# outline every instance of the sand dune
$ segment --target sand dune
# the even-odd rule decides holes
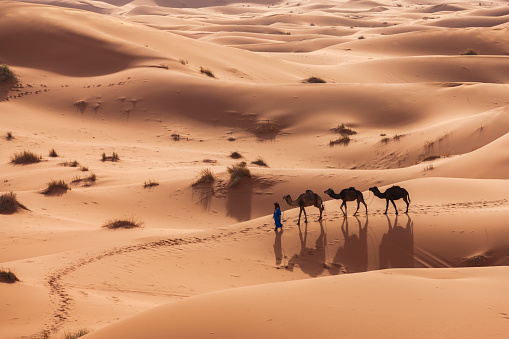
[[[91,331],[87,338],[194,337],[319,337],[456,338],[506,337],[508,333],[505,288],[509,262],[508,237],[509,190],[508,12],[507,1],[424,3],[413,1],[231,1],[87,0],[83,1],[4,1],[0,3],[0,64],[7,64],[18,76],[17,84],[0,80],[0,195],[12,191],[24,207],[13,213],[0,209],[0,268],[12,270],[21,281],[12,284],[0,283],[2,338],[60,338],[83,327]],[[324,201],[323,221],[318,220],[319,209],[309,205],[298,226],[299,210],[282,200],[288,193],[294,199],[310,188]],[[410,197],[409,214],[402,199],[395,202],[399,213],[368,189],[376,185],[382,192],[394,185],[405,187]],[[328,187],[338,192],[351,186],[361,191],[367,206],[347,202],[347,218],[340,209],[341,202],[323,193]],[[229,170],[243,160],[251,173],[233,188]],[[107,221],[123,219],[139,222],[140,228],[112,230],[102,227]],[[11,161],[17,152],[33,151],[41,162],[17,166]],[[273,232],[273,202],[282,204],[284,232]],[[71,189],[48,195],[42,193],[51,181],[65,180]],[[207,168],[215,180],[199,180]]]

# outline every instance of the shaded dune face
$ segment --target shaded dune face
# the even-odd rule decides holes
[[[507,310],[509,190],[509,75],[507,68],[509,48],[508,1],[482,3],[471,1],[437,4],[412,1],[330,1],[134,0],[0,2],[0,276],[16,275],[0,288],[0,324],[2,338],[61,337],[82,327],[91,331],[89,338],[169,337],[277,338],[408,337],[434,338],[504,336],[509,330]],[[368,188],[377,186],[382,193],[394,186],[403,187],[410,195],[409,207],[402,198],[388,205]],[[318,193],[299,218],[299,203],[287,204],[284,195],[295,199],[309,191]],[[282,228],[275,230],[274,203],[280,204]],[[338,200],[339,193],[351,187],[361,194]]]

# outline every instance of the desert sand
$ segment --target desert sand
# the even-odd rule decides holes
[[[26,209],[0,214],[0,269],[13,271],[20,281],[0,284],[0,325],[2,338],[60,338],[86,328],[88,338],[507,338],[509,334],[509,94],[509,1],[351,1],[115,0],[35,1],[0,1],[0,62],[16,73],[17,81],[0,82],[0,195],[12,192]],[[308,189],[316,193],[325,201],[322,221],[317,207],[306,207],[307,220],[297,225],[300,210],[281,199],[289,193],[294,200]],[[340,210],[341,202],[323,193],[328,187],[338,192],[351,186],[361,191],[366,203],[355,216],[356,202],[348,202],[346,218]],[[370,191],[376,185],[382,192],[395,184],[405,188],[411,197],[408,215],[403,200],[396,200],[398,213]],[[228,170],[243,160],[251,173],[234,186]],[[25,151],[36,153],[42,161],[31,164],[13,164],[14,154]],[[111,230],[103,227],[109,220],[134,220],[141,227]],[[273,203],[278,201],[283,211],[283,232],[274,232]],[[51,180],[67,182],[70,189],[42,195]],[[199,181],[207,169],[214,176],[212,181]],[[119,155],[118,162],[101,156]]]

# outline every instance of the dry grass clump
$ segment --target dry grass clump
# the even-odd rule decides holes
[[[80,169],[80,171],[84,172],[89,171],[89,168],[86,166],[81,166]]]
[[[73,184],[83,183],[83,186],[87,187],[93,185],[97,179],[96,175],[93,173],[91,173],[88,177],[82,178],[80,176],[76,176],[71,182]]]
[[[473,49],[474,48],[471,48],[467,49],[459,53],[461,55],[478,55],[478,52]]]
[[[194,186],[202,184],[210,184],[214,182],[215,180],[215,178],[212,172],[209,168],[205,168],[200,171],[198,179],[191,185]]]
[[[84,328],[82,329],[80,329],[74,332],[65,332],[64,337],[66,339],[75,339],[83,336],[91,332],[88,329]]]
[[[79,112],[83,113],[86,109],[88,105],[88,102],[85,100],[80,100],[73,103],[73,104]]]
[[[268,120],[263,120],[265,121],[258,121],[255,125],[253,129],[254,134],[260,136],[262,136],[270,134],[276,134],[280,132],[280,128],[278,124],[272,121]]]
[[[41,193],[48,196],[57,195],[61,195],[65,193],[69,190],[71,189],[68,184],[64,181],[63,180],[55,181],[57,180],[52,180],[52,181],[48,183],[46,189],[44,189]]]
[[[115,152],[113,152],[111,156],[107,156],[103,151],[101,161],[105,162],[106,161],[110,161],[115,162],[120,160],[119,155]]]
[[[201,67],[200,68],[200,73],[207,75],[209,77],[216,78],[212,71],[208,69]]]
[[[6,136],[6,140],[9,141],[15,138],[13,137],[12,132],[8,131],[10,132],[7,132]]]
[[[11,158],[11,162],[14,164],[18,165],[19,164],[23,165],[37,163],[41,161],[42,157],[43,156],[41,156],[29,151],[24,151],[22,152],[18,152],[14,154]]]
[[[3,283],[10,283],[10,284],[20,281],[16,275],[10,270],[0,269],[0,282]]]
[[[257,165],[259,166],[268,167],[267,163],[260,157],[259,157],[254,161],[251,163]]]
[[[122,219],[108,220],[102,227],[104,228],[116,230],[117,229],[129,229],[141,227],[144,226],[142,222],[138,221],[131,217],[132,218],[126,219]]]
[[[174,134],[171,134],[172,140],[175,141],[180,141],[180,134],[176,133],[172,133]]]
[[[53,149],[49,152],[49,156],[52,157],[58,157],[58,154],[55,149]]]
[[[61,163],[62,166],[71,167],[77,167],[79,166],[79,162],[75,160],[73,161],[68,161]]]
[[[233,152],[229,155],[232,159],[239,159],[243,157],[241,154],[235,151]]]
[[[247,166],[246,162],[241,162],[234,165],[227,167],[227,170],[230,175],[230,186],[235,187],[239,184],[242,177],[251,177],[250,171],[247,167]]]
[[[143,187],[146,188],[150,188],[158,186],[159,184],[158,182],[153,180],[150,180],[145,182]]]
[[[473,266],[477,267],[486,266],[488,265],[489,259],[487,256],[480,254],[476,255],[474,255],[470,257],[469,257],[464,261],[466,262],[468,266]]]
[[[353,135],[357,134],[357,132],[346,126],[345,126],[343,122],[342,124],[337,126],[330,129],[332,132],[337,133],[343,136],[346,135]]]
[[[10,82],[15,83],[19,80],[18,79],[16,75],[7,64],[1,64],[0,67],[0,83],[5,82]]]
[[[308,78],[303,81],[305,83],[326,83],[326,81],[321,78],[313,76]]]
[[[339,138],[335,140],[331,140],[329,144],[331,146],[338,145],[342,145],[347,146],[350,142],[351,140],[349,136],[348,135],[344,135]]]
[[[0,214],[12,214],[18,211],[18,208],[22,208],[28,210],[25,206],[18,201],[16,197],[16,194],[12,192],[8,192],[1,195],[0,196]]]

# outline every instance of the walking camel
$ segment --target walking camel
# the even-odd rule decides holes
[[[395,200],[403,199],[407,205],[405,213],[408,213],[408,208],[410,203],[410,199],[409,194],[405,189],[399,186],[393,186],[389,188],[383,193],[380,192],[378,188],[375,186],[368,189],[374,194],[374,195],[381,199],[386,199],[386,209],[384,214],[387,214],[388,206],[390,201],[393,205],[395,209],[396,214],[399,214],[394,201]]]
[[[357,209],[354,214],[355,215],[357,214],[361,202],[363,203],[366,209],[366,215],[367,213],[367,206],[364,200],[362,192],[358,191],[353,187],[349,187],[351,188],[341,190],[340,194],[336,194],[333,189],[330,188],[323,192],[327,194],[334,199],[340,199],[343,201],[340,208],[346,217],[347,213],[347,206],[346,201],[357,201]],[[346,209],[343,211],[343,205]]]
[[[318,208],[320,212],[320,216],[318,220],[322,220],[322,213],[324,209],[323,202],[319,195],[310,190],[306,190],[306,192],[300,195],[296,200],[292,200],[289,194],[282,198],[291,206],[296,206],[300,207],[299,216],[297,225],[300,225],[300,220],[302,212],[304,211],[305,219],[305,223],[307,223],[307,216],[304,207],[310,206],[314,206]]]

